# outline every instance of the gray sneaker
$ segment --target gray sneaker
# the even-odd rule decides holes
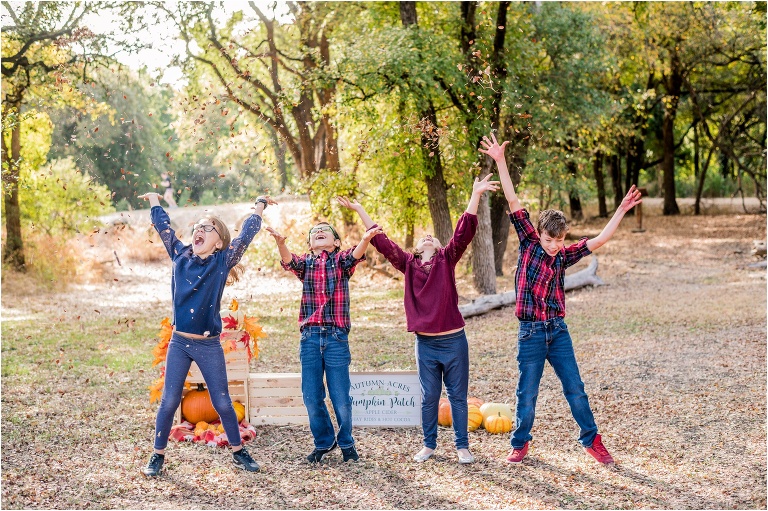
[[[237,467],[250,472],[258,472],[260,469],[259,465],[253,459],[244,447],[238,451],[233,453],[233,462]]]
[[[337,442],[335,441],[329,448],[325,449],[321,449],[315,448],[312,453],[308,455],[306,459],[310,463],[317,463],[322,461],[323,457],[337,447]]]
[[[143,474],[148,477],[154,477],[158,476],[162,469],[164,461],[164,456],[153,452],[152,456],[151,456],[147,465],[142,470]]]

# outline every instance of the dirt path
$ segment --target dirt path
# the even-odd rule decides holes
[[[619,462],[612,471],[599,466],[585,456],[574,439],[579,435],[551,368],[546,369],[539,398],[532,450],[522,467],[508,467],[503,461],[509,438],[478,431],[470,435],[470,445],[479,462],[463,468],[455,464],[450,431],[440,430],[438,456],[420,466],[409,461],[421,442],[417,429],[355,429],[361,463],[346,466],[336,457],[318,468],[300,462],[312,443],[307,427],[264,427],[249,448],[264,470],[257,476],[234,472],[225,451],[191,445],[170,445],[167,474],[154,482],[137,475],[148,454],[156,406],[147,406],[147,385],[156,376],[148,364],[154,334],[170,300],[167,265],[124,260],[107,282],[75,286],[64,294],[11,294],[3,281],[2,506],[8,508],[437,508],[605,508],[766,509],[766,271],[748,269],[752,239],[766,239],[765,216],[731,215],[699,217],[645,217],[646,233],[633,234],[629,223],[599,253],[599,274],[608,285],[574,292],[567,296],[568,320],[582,374],[604,441]],[[403,330],[400,283],[361,268],[353,285],[353,370],[414,369],[412,339]],[[227,293],[257,309],[270,335],[253,370],[264,372],[297,371],[295,316],[299,285],[295,279],[249,267],[248,279]],[[467,321],[471,364],[471,393],[487,400],[514,402],[517,321],[509,308]],[[498,290],[513,289],[514,246]],[[573,227],[574,234],[596,235],[603,221],[590,221]],[[475,296],[467,277],[461,278],[460,293],[465,300]]]

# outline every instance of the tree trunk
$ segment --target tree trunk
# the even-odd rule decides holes
[[[403,1],[399,3],[401,20],[402,24],[406,27],[418,24],[416,6],[415,1]]]
[[[444,178],[437,126],[436,112],[432,102],[429,98],[425,107],[420,111],[421,137],[421,148],[426,168],[425,177],[425,183],[427,188],[428,204],[433,225],[434,234],[444,246],[450,240],[453,234],[453,230],[447,196],[447,185]],[[418,24],[415,2],[407,1],[399,3],[402,25],[407,28]]]
[[[490,197],[490,207],[492,238],[494,253],[494,265],[496,277],[503,276],[503,261],[507,245],[511,223],[507,215],[508,207],[508,203],[503,195],[495,194]]]
[[[675,173],[675,151],[674,126],[683,79],[677,52],[673,49],[671,58],[670,75],[666,78],[667,97],[663,104],[665,105],[662,128],[663,144],[663,157],[662,164],[664,197],[663,210],[663,215],[676,215],[680,213],[676,198]]]
[[[641,137],[631,136],[627,144],[625,183],[624,189],[628,191],[632,185],[638,186],[639,174],[642,164],[645,142]],[[636,209],[634,208],[626,213],[626,216],[634,216]]]
[[[704,167],[699,171],[694,210],[694,215],[700,215],[701,211],[701,201],[703,190],[704,185],[709,164],[710,164],[711,158],[715,150],[714,146],[710,148]]]
[[[621,182],[621,174],[620,157],[617,155],[611,155],[609,162],[609,166],[614,196],[614,209],[619,207],[623,199],[623,192]]]
[[[594,174],[597,187],[599,212],[599,217],[607,217],[607,209],[605,197],[605,186],[602,168],[603,160],[603,153],[598,151],[595,155],[593,166]]]
[[[21,127],[20,104],[18,103],[4,109],[4,125],[9,119],[9,114],[15,118],[10,119],[11,125],[11,149],[9,154],[4,133],[2,139],[2,159],[4,170],[2,179],[4,187],[3,191],[6,222],[6,241],[3,254],[3,261],[17,271],[26,271],[20,216],[19,193],[21,135]]]
[[[572,220],[582,220],[584,217],[582,206],[578,194],[575,190],[569,190],[569,204]],[[577,166],[571,157],[567,163],[566,167],[571,175],[575,177],[577,174]]]
[[[406,226],[406,234],[404,248],[407,250],[413,248],[414,244],[414,223],[411,221],[409,221]]]
[[[428,203],[435,235],[444,246],[449,241],[453,234],[453,230],[447,196],[447,185],[444,178],[439,142],[437,137],[436,112],[430,99],[427,108],[422,114],[422,119],[426,121],[421,134],[421,148],[426,167],[425,176],[425,183],[427,187]],[[431,129],[427,128],[426,123],[434,129],[434,133],[430,133]]]
[[[494,309],[514,304],[516,301],[516,291],[510,291],[504,293],[482,296],[468,304],[459,306],[459,310],[464,318],[481,315]],[[565,291],[567,291],[587,286],[599,286],[604,284],[602,280],[597,275],[598,261],[596,256],[593,257],[588,268],[566,276],[564,286]]]
[[[481,197],[477,213],[478,221],[478,228],[472,243],[471,261],[473,270],[473,283],[477,291],[482,294],[496,294],[496,274],[494,260],[494,252],[488,192]],[[481,179],[490,173],[493,159],[486,156],[483,160]]]
[[[491,231],[494,260],[495,276],[503,276],[503,261],[506,250],[511,223],[506,214],[508,204],[503,194],[491,194],[489,200],[489,212],[491,224]],[[503,83],[507,76],[507,70],[504,60],[504,46],[507,22],[507,12],[511,2],[506,1],[498,3],[497,18],[495,24],[497,28],[494,39],[493,61],[493,74],[499,82]],[[496,129],[499,134],[504,133],[504,139],[509,141],[512,137],[511,122],[505,123],[503,127],[499,126],[499,122],[503,90],[500,86],[494,93],[491,114],[491,126]],[[515,187],[519,182],[518,161],[509,161],[517,180],[511,176]],[[512,153],[517,147],[517,140],[511,140],[512,149],[508,147],[508,153]]]

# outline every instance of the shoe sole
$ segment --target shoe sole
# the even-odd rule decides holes
[[[522,465],[523,460],[517,461],[513,461],[506,459],[506,463],[512,465]]]
[[[257,467],[252,470],[248,469],[245,465],[232,461],[235,467],[248,472],[259,472],[261,468]]]

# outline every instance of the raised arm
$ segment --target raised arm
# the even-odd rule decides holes
[[[236,238],[232,239],[228,248],[227,263],[231,268],[238,263],[255,236],[261,228],[262,219],[262,215],[268,204],[273,206],[278,203],[268,196],[261,196],[256,199],[254,209],[254,213],[246,219],[241,228],[240,233]]]
[[[634,184],[627,193],[611,219],[598,236],[594,238],[587,240],[587,248],[591,251],[596,250],[609,241],[618,227],[626,212],[642,202],[641,193]]]
[[[474,182],[472,194],[468,205],[464,215],[461,216],[457,224],[452,237],[446,245],[444,253],[446,258],[451,264],[455,265],[459,260],[473,239],[477,229],[477,212],[480,199],[485,191],[494,191],[498,190],[499,181],[490,181],[491,173],[481,180],[476,178]]]
[[[482,148],[479,151],[489,156],[497,163],[501,183],[511,214],[523,208],[516,194],[507,166],[504,153],[504,149],[509,142],[507,141],[499,145],[493,133],[491,133],[492,142],[485,135],[481,141]]]
[[[381,234],[381,236],[374,235],[370,242],[398,271],[405,272],[408,255],[403,249],[387,237],[387,236],[381,228],[377,234]],[[370,217],[362,206],[356,201],[351,201],[345,197],[337,197],[338,202],[344,207],[351,209],[358,213],[364,224],[367,230],[375,226],[379,227]]]
[[[275,240],[283,263],[287,265],[291,262],[293,257],[292,254],[286,245],[286,241],[287,237],[281,234],[272,228],[270,227],[266,227],[267,232],[272,235]]]
[[[140,199],[148,200],[150,204],[150,207],[161,206],[159,201],[162,195],[155,192],[149,192],[144,194],[136,197]]]
[[[171,226],[170,218],[167,213],[160,204],[159,200],[162,196],[154,192],[150,192],[137,197],[149,201],[151,207],[150,216],[153,226],[158,233],[164,245],[169,256],[172,259],[183,250],[185,245],[178,239],[173,228]]]
[[[338,202],[341,206],[352,210],[356,212],[363,222],[366,229],[369,229],[377,224],[373,221],[370,217],[365,210],[361,204],[357,202],[357,200],[352,201],[346,197],[340,196],[336,198]]]
[[[492,174],[489,174],[481,180],[475,178],[472,193],[466,212],[476,216],[479,204],[479,202],[484,192],[488,191],[497,191],[498,189],[499,181],[490,181]]]
[[[365,232],[361,240],[352,252],[352,256],[356,259],[360,259],[364,256],[372,238],[378,234],[382,234],[384,231],[379,227],[374,225]]]

